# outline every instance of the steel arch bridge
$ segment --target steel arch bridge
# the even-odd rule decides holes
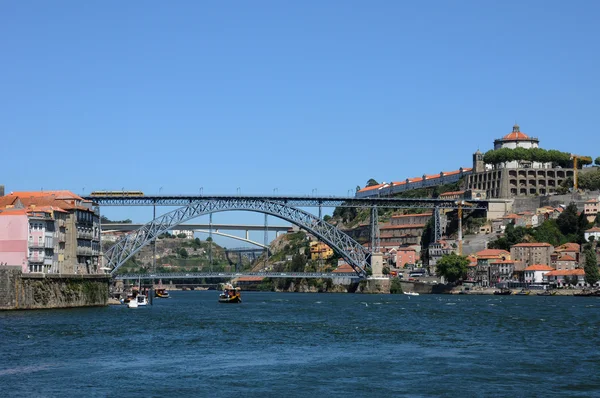
[[[197,217],[212,213],[227,211],[252,211],[267,214],[283,219],[304,229],[326,243],[335,251],[342,256],[360,277],[366,277],[366,269],[370,264],[370,252],[345,233],[310,213],[283,203],[259,198],[231,197],[227,198],[209,198],[192,202],[187,205],[160,216],[117,241],[113,246],[104,253],[105,267],[111,269],[111,276],[130,258],[160,235],[178,225]]]

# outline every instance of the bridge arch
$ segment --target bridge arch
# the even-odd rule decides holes
[[[296,225],[314,235],[327,244],[348,262],[359,276],[365,277],[370,255],[366,249],[348,235],[317,217],[307,212],[280,202],[254,198],[245,198],[229,198],[198,200],[192,201],[186,206],[179,208],[160,216],[136,230],[120,239],[109,249],[104,254],[105,266],[111,269],[111,276],[130,258],[145,246],[160,235],[180,224],[200,216],[212,213],[227,211],[250,211],[262,213],[277,217]]]

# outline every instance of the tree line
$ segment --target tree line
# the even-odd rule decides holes
[[[508,162],[515,161],[527,161],[545,163],[551,162],[555,166],[566,168],[572,167],[573,163],[572,157],[570,153],[556,150],[548,150],[540,148],[523,148],[519,147],[514,149],[508,148],[502,148],[495,150],[490,150],[485,153],[483,159],[485,163],[494,165],[494,166]],[[593,163],[592,158],[588,156],[580,156],[577,163],[579,168]],[[600,156],[595,161],[597,165],[600,165]]]

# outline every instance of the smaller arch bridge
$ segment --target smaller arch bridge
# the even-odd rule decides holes
[[[278,217],[306,230],[328,244],[331,248],[342,256],[360,277],[366,277],[366,269],[369,265],[370,253],[361,245],[345,233],[312,214],[297,208],[291,207],[284,203],[267,200],[262,198],[234,197],[226,197],[224,198],[209,198],[192,202],[187,205],[160,216],[117,241],[114,245],[105,252],[104,257],[105,262],[104,266],[111,269],[111,276],[130,258],[134,255],[143,247],[165,232],[184,222],[203,215],[217,212],[237,210],[258,212]]]

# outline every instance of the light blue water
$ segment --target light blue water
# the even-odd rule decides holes
[[[422,295],[417,297],[386,295],[264,293],[244,292],[242,304],[217,304],[218,291],[171,292],[172,299],[157,299],[152,307],[129,309],[124,306],[82,309],[8,312],[0,313],[0,387],[5,396],[86,396],[137,397],[208,396],[212,397],[281,396],[465,397],[600,396],[600,299],[579,297],[526,297]]]

